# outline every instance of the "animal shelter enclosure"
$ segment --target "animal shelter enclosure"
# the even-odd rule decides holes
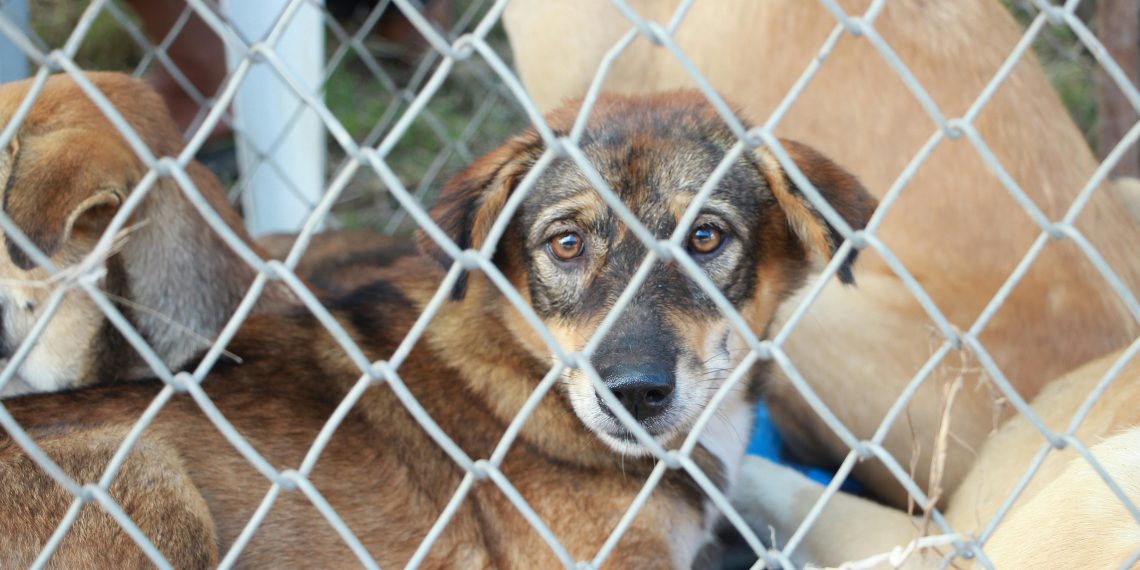
[[[626,0],[611,0],[624,33],[605,50],[570,131],[554,131],[520,76],[501,22],[510,0],[455,1],[444,15],[415,0],[379,0],[340,12],[318,0],[284,0],[267,27],[251,36],[226,8],[208,0],[190,0],[165,38],[151,38],[124,2],[93,0],[53,25],[33,1],[28,19],[0,9],[0,36],[27,58],[32,85],[28,95],[0,134],[0,148],[9,148],[51,73],[68,74],[112,123],[147,167],[84,262],[60,270],[4,211],[0,222],[7,239],[50,273],[47,309],[0,373],[0,390],[11,381],[67,295],[77,291],[90,298],[165,384],[96,480],[72,479],[0,403],[0,424],[18,446],[74,498],[33,567],[45,567],[84,509],[101,509],[113,518],[158,568],[172,567],[107,490],[154,418],[175,395],[189,394],[214,426],[263,478],[264,499],[237,539],[225,548],[220,567],[233,567],[281,494],[303,494],[365,568],[378,567],[360,538],[307,478],[341,423],[369,390],[391,390],[439,447],[466,475],[406,566],[419,568],[475,485],[495,485],[567,568],[602,568],[668,471],[686,472],[756,557],[755,568],[796,568],[795,554],[860,463],[876,461],[916,504],[930,525],[924,537],[892,553],[899,562],[913,551],[935,549],[945,568],[966,561],[993,568],[985,547],[1051,453],[1074,449],[1139,526],[1139,508],[1076,432],[1140,349],[1140,338],[1132,339],[1061,430],[1048,424],[1016,387],[983,338],[996,319],[1017,319],[1001,311],[1048,249],[1059,244],[1081,254],[1085,278],[1103,283],[1135,327],[1140,323],[1140,299],[1080,221],[1090,201],[1106,191],[1121,160],[1131,160],[1140,125],[1134,120],[1110,146],[1095,136],[1097,107],[1087,86],[1096,75],[1138,114],[1140,89],[1106,48],[1077,0],[1008,2],[1025,29],[963,112],[947,110],[895,47],[876,27],[892,0],[870,0],[865,11],[848,11],[838,0],[817,0],[831,16],[830,32],[771,110],[748,124],[676,38],[699,0],[681,0],[668,20],[648,19]],[[579,147],[589,115],[630,46],[651,50],[685,72],[735,137],[733,145],[698,191],[669,239],[658,239],[621,199]],[[124,315],[121,303],[100,288],[106,261],[130,235],[130,217],[160,179],[172,179],[212,229],[258,276],[194,370],[173,372]],[[284,283],[359,369],[359,378],[298,465],[272,465],[221,413],[201,386],[271,281]],[[629,284],[581,350],[568,351],[493,260],[510,219],[548,166],[559,160],[575,165],[609,208],[648,250]],[[550,367],[489,456],[470,456],[427,412],[401,379],[401,366],[466,272],[484,273],[553,355]],[[666,448],[627,412],[591,362],[591,356],[659,264],[674,264],[709,297],[748,347],[746,357],[723,379],[679,446]],[[686,234],[734,163],[758,149],[767,149],[842,242],[771,331],[754,331],[685,247]],[[586,559],[572,555],[499,467],[544,397],[556,397],[559,380],[571,368],[584,374],[621,423],[657,460],[651,474],[598,550]],[[900,163],[866,228],[854,228],[815,188],[778,131],[822,71],[843,62],[832,57],[840,45],[858,45],[891,71],[924,115],[925,143]],[[726,494],[693,458],[701,436],[717,422],[721,404],[745,384],[751,367],[767,361],[846,450],[818,501],[795,531],[773,545],[767,529],[751,527]],[[925,317],[930,349],[869,435],[854,432],[803,369],[805,356],[788,351],[788,342],[841,271],[848,256],[857,252],[878,262]],[[933,157],[948,147],[967,148],[1003,190],[1004,216],[1032,223],[1034,235],[968,323],[946,313],[937,298],[962,283],[929,283],[880,232]],[[961,360],[969,375],[1040,434],[1040,441],[1015,490],[975,534],[961,534],[943,515],[936,475],[917,477],[911,459],[897,457],[884,443],[889,433],[910,424],[908,406],[918,391],[944,380],[939,369]],[[391,359],[372,362],[295,270],[314,236],[323,231],[361,229],[408,237],[418,230],[454,261],[425,309]],[[977,123],[1020,64],[1039,57],[1085,136],[1099,145],[1100,164],[1065,203],[1039,203],[1002,161]],[[546,148],[518,186],[477,250],[455,242],[428,213],[449,177],[528,126],[536,131]],[[177,156],[157,156],[83,71],[117,69],[145,78],[161,67],[201,109],[183,132],[185,147]],[[180,70],[166,50],[193,15],[201,20],[227,49],[227,71],[215,95],[204,95]],[[202,195],[187,169],[197,155],[218,173],[230,199],[259,233],[295,233],[282,259],[263,259],[238,238]],[[289,54],[307,45],[322,54],[316,68],[285,54],[282,42],[296,18],[305,18],[312,37],[290,40]],[[257,103],[278,96],[285,111],[266,118]],[[862,568],[889,560],[889,553],[848,566]],[[292,204],[286,214],[265,213],[285,200]],[[1140,564],[1140,544],[1121,567]],[[252,81],[274,95],[247,94]],[[221,124],[233,139],[212,136]],[[282,149],[299,144],[301,158]],[[399,31],[377,31],[385,21]],[[844,164],[858,177],[861,165]]]

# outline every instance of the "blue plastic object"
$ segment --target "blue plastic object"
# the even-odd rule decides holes
[[[758,407],[752,438],[746,453],[766,458],[771,461],[791,467],[799,471],[811,479],[823,485],[829,484],[834,476],[833,471],[800,463],[796,461],[791,457],[771,419],[769,411],[765,403],[761,402]],[[840,486],[843,491],[855,494],[863,494],[863,487],[857,482],[849,478]]]

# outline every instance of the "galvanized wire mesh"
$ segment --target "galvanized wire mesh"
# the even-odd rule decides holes
[[[1076,13],[1077,0],[1059,6],[1036,0],[1025,35],[970,108],[960,117],[947,116],[874,26],[887,0],[875,0],[864,14],[847,14],[835,0],[820,0],[835,18],[835,27],[797,83],[761,127],[746,128],[673,38],[694,1],[682,1],[669,22],[645,20],[625,0],[613,0],[630,29],[607,53],[586,96],[574,129],[562,137],[551,130],[503,55],[497,26],[508,0],[473,2],[447,33],[436,29],[412,0],[381,1],[353,31],[330,17],[325,21],[331,40],[322,99],[301,83],[274,50],[281,29],[307,0],[293,0],[266,38],[242,38],[210,2],[191,0],[173,35],[196,13],[241,57],[216,95],[207,99],[190,84],[165,52],[170,40],[152,44],[118,5],[108,0],[93,0],[64,44],[54,50],[0,13],[0,33],[20,48],[37,68],[33,88],[14,119],[0,133],[0,148],[9,145],[51,72],[70,74],[120,132],[149,169],[117,213],[87,262],[61,272],[30,242],[8,216],[0,213],[0,228],[42,266],[62,275],[43,318],[0,374],[0,387],[10,381],[69,290],[82,289],[100,308],[166,385],[136,423],[98,482],[72,480],[0,404],[0,423],[15,442],[75,499],[35,565],[44,566],[88,502],[103,508],[160,568],[170,567],[151,542],[106,491],[149,423],[175,394],[188,393],[227,439],[271,485],[261,505],[220,564],[232,567],[282,491],[302,492],[367,568],[376,566],[361,542],[307,478],[331,436],[368,387],[385,383],[453,461],[467,473],[457,491],[417,549],[409,567],[420,565],[477,480],[497,485],[569,569],[601,567],[668,470],[686,471],[759,557],[758,565],[793,568],[791,556],[859,459],[878,458],[920,504],[929,504],[927,494],[881,443],[917,389],[955,351],[969,350],[1007,400],[1043,435],[1043,446],[1010,499],[976,538],[960,537],[935,508],[930,516],[954,547],[945,564],[961,555],[990,568],[983,546],[1052,449],[1076,448],[1140,524],[1140,511],[1074,434],[1094,404],[1140,347],[1140,341],[1124,353],[1063,432],[1049,429],[1007,379],[978,338],[1050,240],[1068,240],[1079,248],[1139,323],[1140,301],[1074,223],[1122,154],[1140,137],[1140,124],[1133,127],[1107,157],[1060,219],[1051,219],[1027,195],[992,152],[973,122],[1046,27],[1056,25],[1070,30],[1139,112],[1140,94]],[[610,189],[577,144],[615,59],[640,35],[676,58],[739,140],[702,187],[670,239],[657,240]],[[173,373],[96,284],[118,232],[161,176],[173,178],[207,222],[259,274],[239,307],[200,364],[190,372]],[[236,237],[198,191],[185,169],[233,101],[238,88],[255,65],[268,67],[320,118],[336,158],[325,188],[285,261],[263,261]],[[769,148],[790,176],[845,241],[786,323],[768,340],[757,335],[682,246],[706,198],[742,153],[761,146]],[[773,133],[845,35],[869,43],[895,71],[934,123],[930,138],[892,185],[866,229],[853,230],[812,186]],[[959,138],[969,142],[1041,233],[974,323],[964,330],[956,328],[876,231],[920,167],[941,143]],[[608,316],[581,351],[567,352],[490,259],[511,217],[548,165],[560,156],[576,163],[612,210],[648,248],[648,254]],[[873,249],[909,290],[941,334],[941,343],[902,393],[871,439],[860,439],[839,420],[800,373],[783,346],[849,252]],[[329,331],[360,371],[360,379],[328,421],[299,466],[278,470],[248,444],[213,404],[201,385],[271,279],[282,281]],[[713,299],[750,351],[724,382],[679,449],[664,449],[623,409],[589,362],[590,358],[657,262],[673,261]],[[400,367],[463,271],[482,271],[545,341],[556,360],[489,457],[471,457],[430,417],[401,380]],[[569,367],[581,370],[618,418],[658,460],[641,491],[592,560],[575,560],[499,468],[509,448],[540,401]],[[851,448],[824,495],[796,533],[779,549],[770,550],[690,456],[708,423],[754,362],[773,360],[829,428]],[[317,227],[324,225],[382,225],[389,232],[420,228],[455,261],[431,302],[391,359],[372,362],[293,271]],[[203,107],[179,156],[155,156],[101,92],[83,74],[75,55],[100,14],[110,14],[146,53],[134,71],[140,75],[156,64],[165,67]],[[484,150],[474,142],[487,122],[515,125],[510,117],[522,117],[539,131],[547,150],[521,182],[480,250],[461,250],[429,217],[425,207],[445,175]],[[399,80],[368,48],[368,34],[389,4],[403,13],[431,47]],[[368,96],[385,100],[378,121],[353,130],[328,106],[329,81],[348,60],[364,72],[373,89]],[[470,74],[464,85],[480,85],[470,119],[457,128],[433,106],[447,97],[445,86],[460,73]],[[418,172],[408,173],[396,156],[417,129],[422,133],[413,146],[431,149]],[[264,149],[261,160],[274,169],[272,149]],[[236,195],[246,186],[244,175],[231,184]]]

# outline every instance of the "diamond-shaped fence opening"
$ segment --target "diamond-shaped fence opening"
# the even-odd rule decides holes
[[[27,285],[48,291],[0,375],[0,393],[16,381],[68,298],[88,298],[162,386],[91,472],[76,473],[51,434],[28,431],[0,404],[0,424],[48,485],[64,490],[68,506],[31,564],[46,566],[87,511],[100,508],[158,567],[171,567],[144,528],[111,494],[112,484],[131,485],[133,451],[148,446],[148,430],[166,407],[192,405],[209,423],[217,442],[234,448],[266,491],[232,541],[221,545],[220,566],[235,566],[286,497],[301,497],[319,529],[344,544],[364,567],[376,567],[362,521],[345,520],[310,477],[346,419],[373,390],[389,390],[463,478],[448,501],[406,548],[410,568],[425,562],[466,500],[481,488],[497,488],[563,566],[585,568],[604,566],[668,474],[682,472],[738,537],[754,566],[790,567],[832,556],[815,536],[834,502],[860,503],[839,487],[874,463],[924,512],[925,529],[898,511],[917,539],[894,553],[842,552],[869,556],[849,567],[924,561],[945,567],[967,560],[991,568],[986,546],[1043,484],[1042,470],[1056,476],[1061,454],[1076,458],[1070,469],[1086,469],[1139,525],[1135,491],[1122,486],[1097,456],[1101,434],[1086,421],[1106,394],[1127,393],[1130,361],[1140,347],[1140,302],[1136,297],[1137,270],[1123,260],[1129,253],[1096,226],[1106,215],[1096,197],[1133,155],[1140,124],[1098,132],[1094,76],[1118,107],[1140,115],[1136,70],[1123,68],[1096,33],[1095,6],[1022,0],[1005,3],[1024,27],[999,64],[955,99],[931,86],[933,72],[891,33],[892,2],[873,0],[860,12],[832,0],[815,5],[829,29],[789,86],[749,128],[717,89],[720,79],[683,37],[696,2],[683,0],[667,12],[613,0],[611,15],[622,29],[581,91],[564,95],[585,97],[572,130],[554,132],[511,66],[511,48],[499,23],[508,1],[384,0],[373,2],[282,0],[255,25],[227,2],[177,1],[159,24],[124,1],[46,2],[29,6],[10,0],[0,3],[0,34],[18,53],[3,66],[30,61],[31,87],[0,133],[0,147],[9,149],[52,73],[66,73],[118,131],[144,168],[85,260],[58,268],[6,211],[0,218],[6,237],[44,270],[45,278]],[[737,140],[701,187],[671,236],[659,240],[617,195],[579,145],[600,94],[629,70],[620,63],[638,43],[682,73],[719,115]],[[568,351],[492,260],[509,220],[555,159],[575,164],[611,211],[647,249],[647,255],[598,328],[577,352]],[[711,299],[745,347],[679,447],[669,450],[649,435],[610,390],[589,360],[660,262],[673,264]],[[684,247],[684,240],[716,186],[747,152],[786,175],[844,240],[829,263],[808,282],[767,337],[752,328]],[[458,284],[474,271],[482,272],[549,350],[553,360],[489,454],[475,456],[444,429],[408,388],[402,367]],[[548,521],[503,469],[505,459],[542,402],[571,369],[584,376],[615,416],[654,457],[643,485],[590,553],[570,552],[557,531],[565,521]],[[203,386],[211,371],[241,357],[228,351],[248,317],[283,297],[304,308],[357,376],[308,449],[296,450],[296,464],[276,465],[217,407]],[[126,313],[144,311],[103,288],[107,260],[131,238],[128,220],[147,200],[170,199],[170,191],[201,215],[229,259],[253,281],[234,299],[193,368],[177,372]],[[876,191],[881,205],[864,229],[851,227],[822,195],[780,137],[820,100],[811,90],[821,75],[850,61],[830,59],[853,45],[867,64],[888,67],[925,137],[910,155],[888,148],[898,166]],[[831,483],[805,495],[794,520],[756,520],[748,490],[727,493],[694,455],[704,434],[760,361],[770,361],[833,446]],[[851,415],[813,374],[817,368],[795,339],[813,320],[849,254],[860,250],[923,324],[929,352],[899,360],[910,368],[877,417],[852,428]],[[330,299],[313,290],[297,268],[314,234],[321,229],[369,229],[408,240],[417,227],[454,262],[388,359],[373,360],[359,334],[339,324]],[[988,268],[981,304],[963,313],[952,295],[958,275],[933,276],[896,228],[938,153],[953,153],[987,175],[1010,222],[1032,236]],[[1009,366],[1011,340],[991,331],[1011,318],[1025,320],[1025,328],[1066,326],[1066,306],[1081,312],[1086,306],[1049,291],[1059,309],[1026,315],[1019,303],[1039,288],[1039,260],[1058,255],[1082,271],[1131,344],[1104,358],[1089,389],[1066,417],[1043,417],[1033,394],[1019,391],[1027,372]],[[949,444],[951,409],[962,390],[986,393],[1003,404],[993,423],[1016,422],[1039,435],[1003,502],[971,522],[937,484],[943,465],[915,466],[939,454],[938,442],[915,440],[915,448],[899,448],[890,435],[913,426],[919,395],[942,386],[941,445],[980,445],[983,439]],[[997,95],[1025,79],[1023,69],[1038,57],[1083,131],[1105,159],[1073,188],[1040,190],[1051,178],[1025,171],[1005,146],[1017,143],[993,129],[994,121],[1050,120],[1013,116]],[[547,146],[521,180],[477,250],[456,243],[426,214],[448,177],[529,124]],[[184,92],[183,151],[156,155],[122,110],[83,71],[112,69],[152,78]],[[219,173],[227,195],[259,232],[286,226],[298,234],[277,260],[264,260],[212,205],[190,162],[197,156]],[[202,80],[201,61],[186,64],[178,38],[192,30],[204,33],[228,59],[223,71]],[[959,381],[943,378],[958,366]],[[964,376],[979,379],[963,389]]]

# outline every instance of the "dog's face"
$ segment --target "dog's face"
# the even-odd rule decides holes
[[[66,153],[51,134],[43,137],[34,136],[18,138],[0,156],[0,180],[6,181],[3,198],[4,210],[38,248],[46,254],[60,272],[56,276],[37,264],[11,239],[5,236],[6,248],[0,255],[0,361],[3,365],[32,333],[51,305],[55,293],[63,286],[62,299],[17,372],[13,382],[4,387],[0,394],[9,395],[30,391],[48,391],[72,384],[90,369],[99,349],[107,344],[103,335],[113,334],[102,312],[83,291],[68,281],[93,248],[104,225],[127,190],[102,183],[113,179],[91,179],[87,173],[103,174],[87,165],[71,163]],[[99,285],[106,286],[106,275],[118,268],[105,266]],[[60,191],[65,187],[76,191]]]
[[[80,88],[65,75],[50,78],[10,143],[0,150],[0,178],[3,212],[62,273],[54,277],[38,264],[12,239],[5,235],[0,262],[0,359],[6,361],[31,334],[49,306],[53,294],[88,256],[107,224],[145,171],[140,159]],[[60,304],[17,372],[16,382],[0,392],[5,395],[27,391],[49,391],[73,385],[90,370],[95,359],[110,362],[119,339],[100,310],[85,292],[74,286],[67,289]],[[178,142],[177,131],[154,109],[163,110],[161,100],[136,80],[117,74],[92,74],[87,77],[123,112],[129,123],[149,139],[145,142],[153,149],[165,151]],[[30,81],[0,85],[0,125],[7,126],[28,93]],[[129,296],[122,269],[114,257],[92,264],[102,272],[99,285],[114,296]]]
[[[554,161],[524,200],[499,245],[495,260],[568,353],[585,347],[647,257],[648,248],[604,201],[575,162],[565,157]],[[655,438],[664,444],[687,432],[719,387],[747,354],[747,347],[712,298],[675,262],[658,261],[590,358],[591,365],[626,410]],[[820,259],[834,251],[840,239],[796,189],[771,155],[764,151],[746,153],[732,165],[683,234],[684,249],[698,267],[758,334],[764,332],[779,302],[795,290]],[[610,188],[658,241],[671,238],[697,193],[737,140],[699,95],[675,93],[643,99],[612,98],[601,101],[579,146]],[[443,194],[436,217],[463,247],[478,248],[510,194],[545,149],[536,135],[527,133],[473,166]],[[863,227],[875,203],[851,176],[805,146],[785,144],[804,173],[851,225]],[[620,452],[639,453],[643,450],[581,370],[571,369],[564,376],[563,390],[578,417],[605,442]],[[516,311],[508,311],[513,332],[538,358],[550,359],[550,352]],[[565,132],[574,115],[572,108],[549,118],[556,132]],[[747,382],[735,399],[748,398]],[[845,266],[840,278],[850,281],[850,268]]]

